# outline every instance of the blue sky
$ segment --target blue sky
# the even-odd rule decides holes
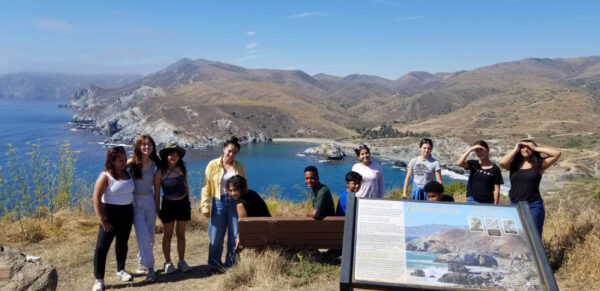
[[[2,1],[0,13],[0,73],[20,71],[53,71],[86,73],[153,72],[183,57],[214,60],[252,68],[301,69],[310,74],[323,73],[342,76],[355,73],[377,75],[391,79],[395,79],[410,71],[447,72],[475,68],[486,65],[530,57],[570,57],[600,55],[600,1],[541,1],[519,0],[452,1],[368,0],[344,1],[118,1]]]

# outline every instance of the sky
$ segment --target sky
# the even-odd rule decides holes
[[[471,1],[449,0],[339,0],[173,1],[98,1],[58,1],[0,0],[0,73],[32,71],[40,72],[103,73],[152,73],[182,58],[213,60],[250,68],[299,69],[311,74],[323,73],[340,76],[355,74],[376,75],[395,80],[410,71],[450,72],[532,57],[545,58],[564,58],[600,55],[600,0],[578,1],[483,0]]]

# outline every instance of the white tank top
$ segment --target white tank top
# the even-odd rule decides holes
[[[103,195],[101,201],[106,204],[123,205],[127,205],[133,203],[133,193],[135,186],[132,178],[123,181],[116,179],[106,172],[102,172],[102,174],[109,178],[110,182]]]

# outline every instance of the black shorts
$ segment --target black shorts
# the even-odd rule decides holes
[[[184,198],[180,200],[171,200],[163,198],[161,203],[160,218],[163,223],[169,223],[175,221],[191,221],[191,205],[189,195]]]

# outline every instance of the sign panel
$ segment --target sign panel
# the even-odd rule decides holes
[[[340,286],[350,286],[373,287],[383,289],[394,287],[433,289],[470,289],[519,290],[550,290],[549,286],[555,286],[554,277],[548,279],[541,267],[547,260],[542,248],[540,253],[541,244],[536,232],[532,232],[522,209],[515,207],[474,204],[424,202],[357,198],[353,209],[355,213],[346,219],[346,223],[354,223],[351,256],[345,249],[342,265],[342,273],[347,264],[351,282]],[[344,248],[348,245],[345,239]]]

